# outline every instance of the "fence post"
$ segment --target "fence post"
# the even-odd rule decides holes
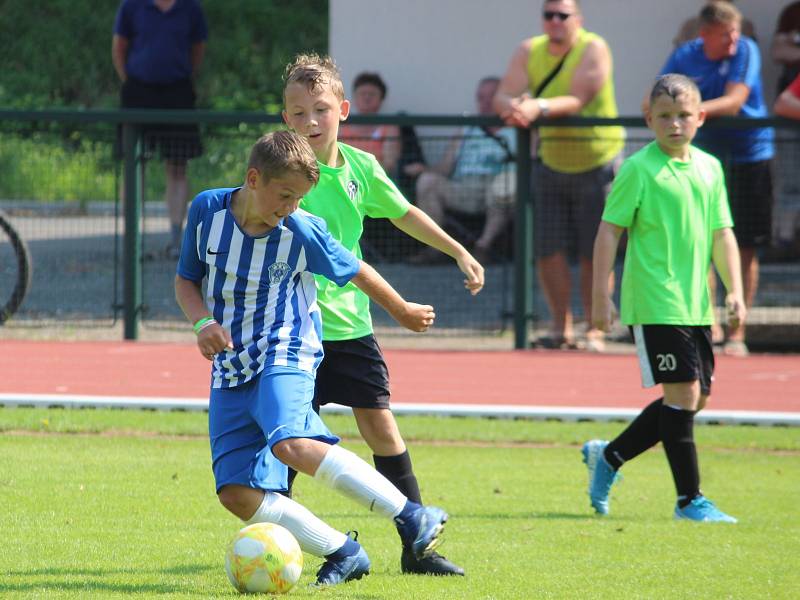
[[[516,185],[516,209],[514,233],[515,252],[514,257],[514,349],[530,348],[529,328],[533,313],[533,205],[531,190],[531,171],[532,163],[530,155],[531,129],[517,128]]]
[[[123,298],[124,340],[138,340],[138,329],[142,300],[141,234],[140,227],[143,198],[142,180],[143,182],[142,135],[141,125],[124,122],[123,130],[124,164],[123,187],[124,229],[123,256]]]

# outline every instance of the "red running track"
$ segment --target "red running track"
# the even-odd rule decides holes
[[[654,390],[641,389],[637,361],[633,355],[605,355],[552,351],[459,352],[443,351],[387,350],[386,355],[391,375],[393,402],[452,404],[504,404],[528,406],[552,406],[638,408],[654,397]],[[124,342],[55,342],[0,340],[0,393],[205,398],[208,394],[210,365],[191,344]],[[718,410],[748,410],[800,412],[800,358],[796,355],[757,355],[746,358],[718,357],[716,376],[710,408]]]

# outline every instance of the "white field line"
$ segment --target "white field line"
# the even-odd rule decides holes
[[[400,415],[466,416],[476,417],[576,421],[630,421],[639,413],[639,409],[618,408],[458,404],[397,403],[391,406],[394,413]],[[208,400],[203,398],[139,397],[119,397],[80,395],[42,394],[18,394],[0,393],[0,406],[11,407],[113,408],[176,411],[207,411]],[[696,422],[709,423],[775,426],[800,426],[800,412],[741,411],[737,410],[704,410],[697,415]],[[349,408],[336,405],[329,405],[323,408],[323,412],[333,414],[350,412]]]

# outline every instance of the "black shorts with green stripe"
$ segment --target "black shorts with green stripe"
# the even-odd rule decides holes
[[[632,325],[630,329],[636,345],[643,386],[648,387],[665,383],[681,383],[699,381],[702,395],[710,395],[715,365],[710,326],[642,325]]]

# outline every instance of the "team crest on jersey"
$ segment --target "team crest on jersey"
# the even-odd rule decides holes
[[[270,285],[276,285],[283,281],[291,271],[291,267],[285,262],[277,262],[269,266],[268,271]]]
[[[349,197],[352,201],[354,201],[358,192],[358,182],[354,180],[349,180],[346,186],[346,190]]]

